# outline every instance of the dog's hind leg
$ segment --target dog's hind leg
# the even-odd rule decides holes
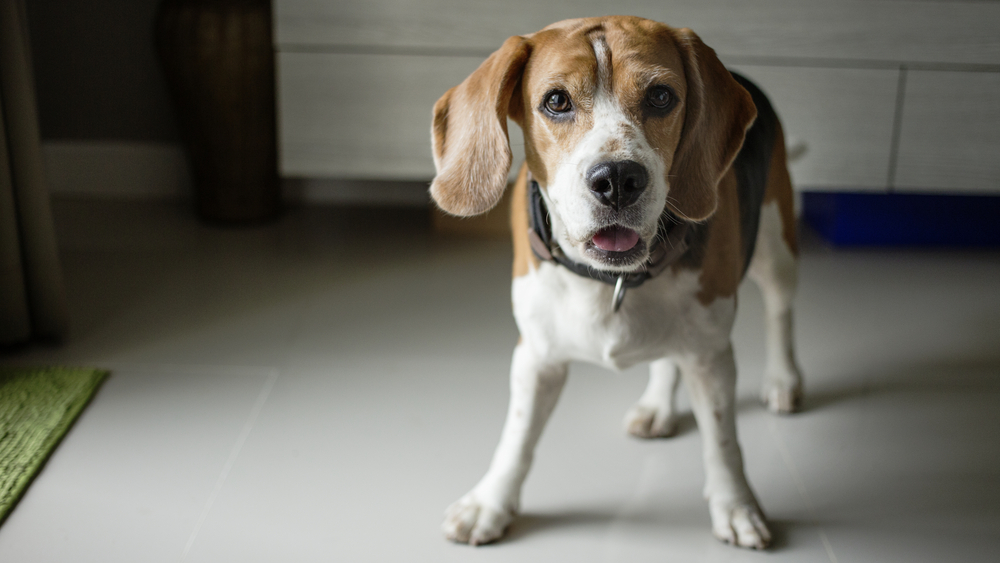
[[[755,252],[748,273],[762,292],[766,313],[766,331],[767,347],[766,364],[760,397],[770,411],[778,413],[790,413],[801,409],[803,390],[801,373],[796,360],[794,351],[792,302],[797,284],[796,258],[784,234],[777,201],[763,205]]]
[[[473,489],[447,509],[442,527],[447,538],[453,541],[475,545],[489,543],[500,538],[519,508],[521,489],[530,468],[534,450],[544,426],[553,410],[567,378],[567,363],[550,363],[536,354],[526,342],[522,341],[516,346],[511,364],[509,409],[501,437],[488,471]]]
[[[803,395],[802,377],[794,353],[792,303],[797,284],[797,255],[798,251],[797,228],[793,202],[794,194],[787,164],[790,158],[794,159],[797,155],[787,155],[783,133],[779,124],[769,167],[768,179],[755,247],[748,274],[762,291],[766,313],[767,360],[760,396],[769,410],[778,413],[791,413],[800,409]]]
[[[664,438],[674,436],[677,431],[676,396],[679,380],[679,375],[673,361],[664,357],[651,363],[649,380],[646,388],[639,400],[627,413],[624,420],[625,427],[628,433],[639,438]]]

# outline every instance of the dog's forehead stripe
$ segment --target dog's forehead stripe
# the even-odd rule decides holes
[[[597,84],[598,90],[602,90],[609,95],[612,93],[612,55],[604,34],[594,34],[591,38],[591,44],[593,48],[596,60],[598,81]]]

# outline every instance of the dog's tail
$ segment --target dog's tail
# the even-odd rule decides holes
[[[803,139],[789,135],[786,142],[786,157],[789,164],[802,158],[806,154],[808,147],[806,143]]]

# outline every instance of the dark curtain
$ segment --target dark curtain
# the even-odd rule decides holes
[[[50,200],[42,158],[25,10],[23,0],[0,0],[0,346],[9,346],[33,339],[62,340],[67,330],[67,307],[52,218]]]

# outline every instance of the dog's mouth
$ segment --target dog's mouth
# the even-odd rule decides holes
[[[598,249],[609,252],[625,252],[630,250],[635,247],[639,240],[639,234],[634,230],[616,225],[601,229],[592,237],[591,242]]]
[[[626,267],[634,265],[645,255],[646,245],[641,239],[637,231],[620,225],[613,225],[599,230],[585,245],[585,251],[588,256],[609,266],[616,267]]]

